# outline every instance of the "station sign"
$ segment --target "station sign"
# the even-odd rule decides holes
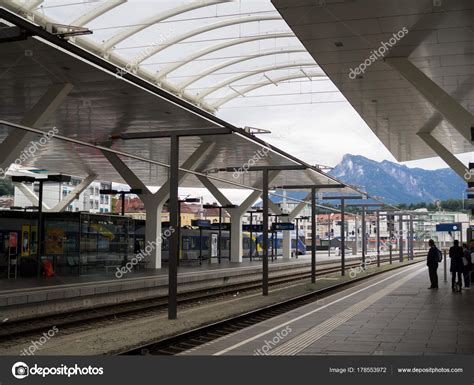
[[[221,230],[230,231],[231,229],[231,224],[229,223],[220,223],[222,224],[216,223],[212,223],[211,226],[211,230],[219,230],[219,226]]]
[[[191,220],[191,226],[196,227],[211,228],[211,224],[210,220],[207,220],[198,219],[194,220]]]
[[[460,223],[443,223],[441,224],[437,224],[436,227],[436,231],[439,232],[461,231],[462,231],[462,224]]]
[[[273,223],[271,229],[272,227],[272,231],[280,231],[289,230],[293,230],[295,229],[295,225],[293,223],[289,222],[276,222],[278,223]]]
[[[242,230],[248,232],[263,232],[263,225],[259,224],[253,224],[251,225],[245,224],[242,225]]]

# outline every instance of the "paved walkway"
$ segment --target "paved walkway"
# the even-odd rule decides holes
[[[429,290],[427,268],[416,265],[377,276],[351,288],[296,310],[251,327],[193,350],[184,354],[214,355],[388,355],[474,354],[474,291],[465,290],[461,293],[452,293],[449,282],[443,283],[442,266],[439,271],[440,290]]]

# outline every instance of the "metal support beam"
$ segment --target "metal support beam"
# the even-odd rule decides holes
[[[274,189],[281,189],[286,190],[290,189],[297,190],[305,190],[313,188],[320,189],[339,189],[347,187],[347,186],[343,184],[339,184],[333,183],[335,184],[320,184],[298,185],[289,185],[275,186],[271,188]],[[343,195],[344,199],[360,199],[363,197],[359,196],[351,197],[347,197],[347,198]],[[341,197],[325,197],[327,198],[322,198],[325,199],[341,199]]]
[[[341,276],[345,276],[345,200],[341,198],[341,229],[340,227],[341,235]]]
[[[380,234],[380,212],[378,211],[376,211],[376,228],[377,236],[376,234],[377,240],[376,239],[377,253],[377,267],[380,267],[380,241],[381,243]]]
[[[409,216],[410,221],[409,224],[409,232],[410,236],[409,241],[410,245],[409,254],[409,259],[412,260],[414,259],[414,235],[413,220],[413,216],[411,213]]]
[[[399,215],[399,262],[403,262],[403,248],[404,250],[403,243],[403,214]]]
[[[282,213],[282,211],[279,206],[274,203],[274,202],[269,199],[268,203],[269,209],[270,210],[275,214],[277,215],[281,215]]]
[[[154,195],[126,164],[120,159],[118,155],[107,151],[102,151],[104,156],[129,186],[133,189],[141,189],[143,193],[138,195],[143,202],[147,213],[147,221],[145,231],[145,237],[147,245],[151,243],[155,244],[161,236],[161,214],[163,207],[169,196],[170,186],[169,181],[165,182]],[[213,142],[203,142],[183,163],[181,168],[191,169],[197,165],[212,147]],[[162,264],[161,257],[161,246],[159,247],[154,247],[152,253],[147,255],[147,267],[154,269],[160,269]],[[179,171],[179,184],[183,181],[187,174],[183,171]]]
[[[264,296],[268,296],[268,231],[268,220],[269,208],[268,204],[269,196],[268,198],[269,170],[264,168],[263,172],[262,185],[263,193],[262,191],[263,213],[263,223],[262,258],[263,265],[262,270],[262,291]]]
[[[362,211],[362,220],[361,218],[362,224],[361,234],[362,246],[362,263],[365,268],[366,255],[367,251],[366,246],[367,246],[366,241],[366,208],[367,207],[363,206],[361,207]]]
[[[317,215],[316,210],[316,188],[312,186],[311,191],[311,236],[312,240],[311,247],[311,282],[314,283],[316,282],[316,219]]]
[[[27,186],[23,183],[14,183],[14,186],[18,188],[32,204],[32,205],[37,206],[39,205],[39,199],[37,195]],[[49,211],[51,210],[49,206],[43,202],[42,203],[42,207],[44,211]]]
[[[179,164],[179,137],[175,135],[171,136],[170,155],[169,184],[170,188],[169,195],[169,218],[171,234],[169,241],[168,285],[168,319],[172,320],[177,318],[177,274],[179,254],[179,243],[178,232],[177,230],[179,225],[178,210]]]
[[[435,83],[417,67],[405,57],[390,57],[383,60],[389,64],[409,82],[413,85],[416,90],[421,93],[426,100],[440,113],[448,120],[451,124],[467,141],[471,143],[470,129],[474,124],[474,118],[471,113],[467,110],[455,99]]]
[[[418,132],[417,134],[437,155],[444,161],[464,180],[465,178],[466,172],[469,172],[466,166],[444,146],[435,138],[431,134],[427,132]]]
[[[228,135],[233,132],[228,128],[220,127],[215,128],[189,129],[167,130],[163,130],[147,132],[140,132],[122,133],[111,136],[111,139],[132,140],[148,139],[159,138],[167,138],[174,135],[183,136],[198,136],[221,135]]]
[[[60,106],[73,87],[71,84],[55,84],[50,87],[23,119],[21,123],[23,125],[35,128],[41,128],[45,123]],[[0,144],[0,167],[6,171],[11,164],[15,162],[19,155],[30,143],[37,136],[29,132],[15,129]]]
[[[37,277],[39,278],[41,275],[41,268],[42,264],[41,257],[43,254],[43,245],[44,245],[42,232],[43,224],[42,218],[43,216],[43,181],[41,180],[39,181],[38,206],[38,213],[37,236]]]
[[[201,176],[197,176],[198,179],[204,186],[213,196],[219,203],[222,206],[228,206],[232,205],[232,202],[226,197],[222,193],[208,178]]]
[[[98,177],[94,174],[87,176],[80,184],[76,186],[74,190],[72,191],[55,206],[49,211],[57,212],[61,212],[65,210],[69,205],[72,202],[79,197],[80,194]]]

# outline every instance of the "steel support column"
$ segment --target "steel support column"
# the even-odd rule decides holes
[[[410,244],[409,259],[412,260],[413,260],[414,256],[414,235],[413,220],[413,216],[411,213],[409,216],[410,221],[409,223],[410,241],[409,239]]]
[[[269,212],[268,199],[268,187],[269,181],[268,172],[270,172],[266,169],[262,171],[263,175],[262,182],[262,187],[263,217],[263,222],[262,257],[262,287],[263,295],[266,296],[268,295],[268,233],[268,216]]]
[[[314,283],[316,282],[316,214],[316,188],[312,187],[311,190],[311,236],[312,240],[311,245],[311,282]]]
[[[404,250],[403,243],[403,214],[400,214],[399,217],[399,262],[403,262],[403,248]]]
[[[341,276],[345,276],[345,200],[341,198]]]
[[[42,230],[43,224],[42,220],[43,212],[43,182],[41,179],[39,182],[38,205],[38,213],[37,236],[37,273],[38,279],[41,275],[41,258],[43,250],[43,241]]]
[[[362,249],[362,263],[365,268],[366,254],[367,251],[366,246],[366,211],[365,206],[362,206],[362,219],[361,217],[362,225],[361,233]]]
[[[179,221],[178,214],[178,207],[179,203],[178,198],[179,174],[179,137],[173,134],[170,138],[170,157],[169,180],[169,208],[170,226],[171,234],[169,242],[169,254],[168,277],[168,318],[172,320],[177,318],[177,270],[179,254],[179,241],[177,229]]]
[[[376,211],[376,228],[377,236],[376,234],[377,257],[377,267],[380,267],[380,212],[378,211]]]

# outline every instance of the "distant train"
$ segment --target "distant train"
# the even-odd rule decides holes
[[[180,229],[180,260],[207,260],[211,257],[218,257],[218,230],[204,230],[200,231],[196,229]],[[249,232],[243,232],[243,258],[249,258],[252,250],[252,256],[258,259],[262,254],[262,233],[252,233],[252,239]],[[269,233],[269,255],[282,255],[282,249],[283,237],[281,232],[277,232],[275,238]],[[221,231],[221,258],[225,259],[229,259],[230,242],[229,231]],[[300,239],[296,240],[293,233],[291,243],[292,249],[299,255],[306,255],[306,246]],[[167,262],[169,255],[169,245],[166,238],[163,243],[162,259]],[[143,238],[140,243],[142,246]]]

